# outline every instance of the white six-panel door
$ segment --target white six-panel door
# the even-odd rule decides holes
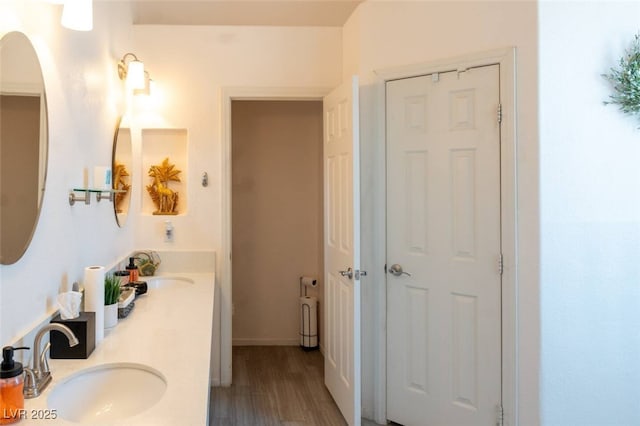
[[[324,98],[324,201],[325,286],[324,299],[325,335],[324,339],[325,361],[325,383],[349,425],[360,426],[361,413],[360,340],[360,299],[359,260],[360,256],[359,215],[359,145],[358,122],[358,80],[354,77],[352,82],[345,83]]]
[[[501,400],[501,277],[499,265],[501,249],[500,186],[500,126],[498,122],[499,88],[499,65],[494,65],[387,82],[387,282],[388,308],[387,367],[387,417],[406,426],[465,425],[482,426],[495,424]],[[396,276],[390,271],[393,264]]]

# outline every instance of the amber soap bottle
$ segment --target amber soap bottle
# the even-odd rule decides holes
[[[132,283],[138,281],[138,268],[135,264],[134,262],[135,258],[130,256],[129,260],[129,264],[126,268],[127,271],[129,271],[129,282]]]
[[[11,346],[5,346],[2,350],[2,355],[3,359],[0,365],[0,425],[10,424],[18,421],[24,417],[24,399],[23,390],[24,384],[23,367],[21,363],[14,361],[13,356],[15,350],[22,349],[29,349],[25,347],[15,348]]]

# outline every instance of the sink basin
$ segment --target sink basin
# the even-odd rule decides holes
[[[160,277],[155,277],[149,281],[148,285],[152,288],[177,287],[189,286],[195,283],[192,279],[183,277],[159,276]]]
[[[91,424],[106,423],[128,418],[144,411],[151,407],[159,401],[165,392],[167,385],[166,380],[160,372],[145,365],[132,363],[119,363],[115,364],[105,364],[80,371],[70,376],[59,383],[53,388],[48,398],[48,405],[50,409],[55,409],[60,417],[68,421]]]

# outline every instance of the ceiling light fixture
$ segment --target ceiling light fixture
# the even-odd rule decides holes
[[[134,89],[145,89],[146,83],[144,65],[133,53],[126,53],[118,63],[118,75],[121,80],[126,80],[128,88]],[[127,62],[128,57],[132,58]]]
[[[62,26],[66,28],[78,31],[91,31],[93,28],[93,0],[65,0],[64,3],[61,21]]]

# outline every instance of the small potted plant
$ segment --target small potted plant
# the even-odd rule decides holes
[[[105,296],[104,301],[105,305],[104,320],[104,325],[105,329],[115,327],[118,317],[118,302],[121,290],[120,285],[120,278],[110,274],[105,276]]]

